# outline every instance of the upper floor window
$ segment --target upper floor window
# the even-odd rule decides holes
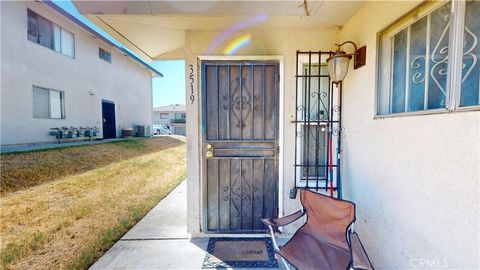
[[[379,38],[379,63],[377,93],[377,114],[381,115],[401,113],[408,113],[427,110],[454,110],[470,106],[480,106],[480,64],[478,60],[480,56],[480,43],[478,39],[480,35],[480,1],[455,2],[430,2],[418,8],[380,33]]]
[[[99,47],[99,58],[104,60],[105,61],[109,63],[111,63],[111,53]]]
[[[74,58],[75,54],[75,39],[73,34],[67,30],[52,22],[32,11],[28,9],[28,31],[27,29],[28,40],[32,41],[68,56]]]
[[[185,119],[186,117],[186,113],[175,113],[175,119]]]
[[[65,118],[64,101],[64,92],[35,86],[33,86],[33,118],[42,118],[63,119]]]

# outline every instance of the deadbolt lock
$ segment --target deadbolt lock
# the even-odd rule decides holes
[[[208,158],[212,158],[213,156],[213,152],[211,151],[207,151],[206,154],[207,159]]]
[[[213,149],[213,146],[211,144],[207,144],[206,146],[207,150],[209,150]]]

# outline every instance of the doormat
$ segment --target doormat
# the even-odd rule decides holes
[[[203,264],[203,269],[220,268],[277,268],[278,266],[275,256],[271,238],[223,238],[210,238],[208,243],[207,252]]]

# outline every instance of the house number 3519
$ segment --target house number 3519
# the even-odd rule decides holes
[[[193,66],[191,63],[189,66],[189,70],[190,88],[190,93],[189,100],[190,98],[190,103],[193,104],[195,100],[194,89],[194,71]]]

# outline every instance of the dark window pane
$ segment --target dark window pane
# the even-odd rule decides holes
[[[301,125],[301,132],[302,136],[301,147],[301,164],[308,165],[312,165],[304,167],[302,173],[302,180],[308,178],[312,180],[325,177],[325,167],[315,167],[314,165],[325,165],[326,161],[325,134],[325,128],[317,125],[308,124],[306,125]],[[301,120],[311,121],[315,123],[320,120],[328,120],[328,105],[329,83],[328,77],[311,77],[302,79],[302,84],[300,106]],[[309,75],[309,71],[311,76],[324,75],[328,76],[328,66],[324,64],[312,63],[309,68],[309,63],[303,65],[303,75]]]
[[[410,40],[409,79],[409,111],[416,111],[424,109],[425,88],[426,48],[427,26],[428,17],[424,17],[411,26]]]
[[[480,47],[479,43],[480,31],[480,1],[467,1],[466,4],[464,42],[463,59],[462,82],[461,96],[460,101],[460,106],[471,106],[480,104],[480,64],[478,63],[480,56]]]
[[[405,111],[406,71],[406,61],[407,39],[407,35],[408,27],[397,34],[393,38],[394,47],[393,52],[393,62],[392,103],[392,113],[397,113]]]
[[[40,16],[38,16],[38,43],[44,46],[49,48],[54,49],[53,44],[53,26],[51,22],[47,20]]]
[[[307,178],[307,174],[310,179],[316,176],[321,177],[325,177],[325,173],[326,171],[325,167],[314,167],[317,165],[326,165],[326,135],[325,128],[317,125],[311,125],[309,126],[303,126],[302,135],[303,144],[302,153],[302,164],[307,165],[312,165],[304,167],[302,175],[303,179]]]
[[[99,48],[99,58],[108,62],[111,63],[111,53],[101,48]]]
[[[322,120],[326,120],[328,117],[327,106],[328,98],[329,82],[328,77],[318,78],[312,76],[310,79],[306,78],[302,79],[302,101],[301,99],[302,107],[302,116],[301,120],[307,119],[313,121]],[[319,75],[319,65],[316,63],[311,63],[310,75]],[[328,65],[320,65],[320,75],[328,75]],[[308,64],[303,64],[303,75],[308,75]],[[310,80],[310,92],[308,93],[309,82]],[[309,110],[303,110],[308,107],[309,107]]]
[[[38,29],[37,14],[29,10],[28,11],[28,29],[27,31],[28,39],[31,41],[38,43]]]
[[[449,28],[450,14],[450,4],[447,4],[438,9],[431,14],[430,57],[430,62],[428,104],[428,109],[432,109],[445,107],[446,100],[448,63]]]

